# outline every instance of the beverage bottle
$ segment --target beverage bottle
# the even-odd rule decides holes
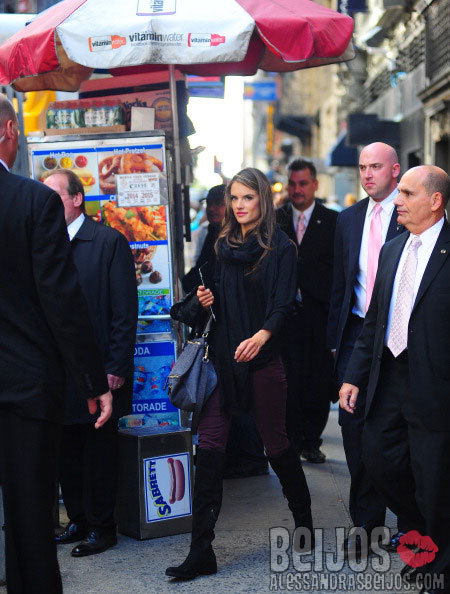
[[[55,102],[51,102],[48,107],[46,113],[46,125],[47,129],[53,129],[57,127],[56,124],[56,113]]]
[[[86,127],[90,127],[94,126],[94,113],[93,108],[92,101],[87,101],[85,102],[84,111],[84,117],[85,125]]]

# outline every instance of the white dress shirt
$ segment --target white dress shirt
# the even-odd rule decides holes
[[[72,240],[79,230],[84,222],[85,216],[82,212],[78,217],[67,226],[67,230],[69,237],[70,241],[73,241]]]
[[[444,222],[444,216],[438,222],[418,236],[421,240],[421,244],[417,250],[417,265],[414,284],[414,291],[411,306],[412,311],[422,279],[430,257],[443,226]],[[386,329],[385,340],[386,345],[389,336],[392,320],[392,316],[398,291],[398,287],[401,276],[401,272],[403,268],[411,241],[414,236],[411,233],[405,244],[397,269],[394,281]]]
[[[310,219],[315,206],[315,200],[313,202],[308,208],[303,211],[296,209],[293,205],[292,209],[293,223],[295,232],[297,232],[298,222],[302,212],[304,216],[304,224],[306,229]]]
[[[383,201],[377,202],[370,198],[366,213],[361,243],[359,258],[359,267],[354,288],[355,296],[355,303],[351,312],[362,318],[366,316],[366,286],[367,278],[368,250],[370,227],[376,204],[380,204],[382,208],[380,212],[380,216],[382,229],[382,244],[384,244],[394,208],[394,200],[399,192],[396,187]]]
[[[10,170],[6,163],[0,158],[0,163],[5,167],[8,172],[10,171]]]

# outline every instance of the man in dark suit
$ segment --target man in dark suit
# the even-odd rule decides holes
[[[62,592],[53,533],[53,513],[60,430],[64,415],[64,397],[65,367],[74,379],[85,399],[83,405],[94,414],[99,401],[102,412],[95,425],[101,427],[110,417],[112,399],[86,306],[71,257],[61,201],[55,193],[40,183],[14,175],[9,172],[17,155],[18,127],[16,115],[10,102],[1,95],[0,100],[0,252],[2,259],[0,270],[0,456],[1,481],[3,490],[6,533],[6,568],[8,592],[43,594]]]
[[[439,550],[424,545],[428,572],[445,575],[447,582],[445,592],[450,590],[450,396],[450,229],[443,212],[450,195],[450,178],[441,168],[430,166],[420,166],[407,171],[401,179],[397,199],[398,219],[410,232],[386,244],[382,250],[373,296],[362,331],[348,365],[340,393],[340,404],[352,416],[359,400],[358,389],[367,386],[365,410],[366,418],[363,437],[363,455],[377,488],[382,492],[390,508],[403,517],[423,535],[431,538]]]
[[[67,412],[63,431],[60,464],[60,482],[63,499],[70,522],[64,531],[55,537],[57,543],[71,543],[82,540],[72,551],[72,556],[79,557],[100,553],[117,543],[114,515],[117,488],[118,458],[118,418],[131,412],[133,364],[137,317],[137,295],[133,257],[126,238],[118,231],[95,222],[84,214],[84,189],[80,180],[71,170],[58,170],[45,179],[45,184],[59,194],[63,203],[73,259],[79,275],[81,287],[88,305],[90,316],[102,355],[109,385],[114,397],[113,413],[110,420],[98,431],[94,430],[95,417],[80,407],[73,384],[69,383],[66,388]]]
[[[389,145],[377,142],[367,146],[360,152],[359,167],[361,184],[367,193],[367,197],[339,214],[336,230],[333,281],[328,326],[328,347],[335,351],[335,365],[337,378],[340,386],[355,343],[361,331],[373,286],[379,251],[383,243],[403,232],[404,228],[398,224],[394,200],[397,194],[397,180],[400,170],[396,151]],[[349,510],[354,525],[366,528],[370,532],[375,527],[385,525],[385,503],[383,497],[374,488],[361,459],[362,449],[361,441],[364,422],[364,393],[361,393],[357,408],[352,416],[344,409],[339,409],[339,422],[341,426],[344,448],[351,479]]]
[[[333,380],[333,359],[326,345],[327,318],[331,291],[334,237],[337,213],[325,207],[315,199],[318,183],[316,169],[312,162],[296,158],[288,167],[288,188],[289,202],[276,210],[277,222],[298,247],[297,286],[298,290],[293,319],[288,325],[282,353],[286,368],[288,385],[287,416],[288,435],[305,460],[314,463],[325,463],[325,454],[320,450],[321,436],[327,422],[330,402],[337,394]]]

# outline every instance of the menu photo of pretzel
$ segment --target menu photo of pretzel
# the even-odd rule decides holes
[[[102,204],[102,219],[103,223],[123,233],[129,242],[152,241],[162,241],[167,240],[167,232],[166,207],[161,205],[157,206],[137,207],[133,207],[127,208],[117,207],[115,201],[104,201]]]
[[[114,176],[135,173],[146,173],[153,172],[158,173],[162,183],[166,185],[166,177],[163,171],[163,161],[151,152],[160,153],[160,150],[144,149],[144,147],[133,149],[115,149],[115,151],[98,154],[98,168],[100,192],[105,195],[116,194],[116,180]]]

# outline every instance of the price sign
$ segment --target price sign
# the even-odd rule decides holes
[[[159,180],[159,174],[154,171],[149,173],[143,173],[116,175],[117,189],[116,194],[117,202],[117,206],[122,207],[134,207],[150,205],[156,205],[161,204],[161,196]]]

